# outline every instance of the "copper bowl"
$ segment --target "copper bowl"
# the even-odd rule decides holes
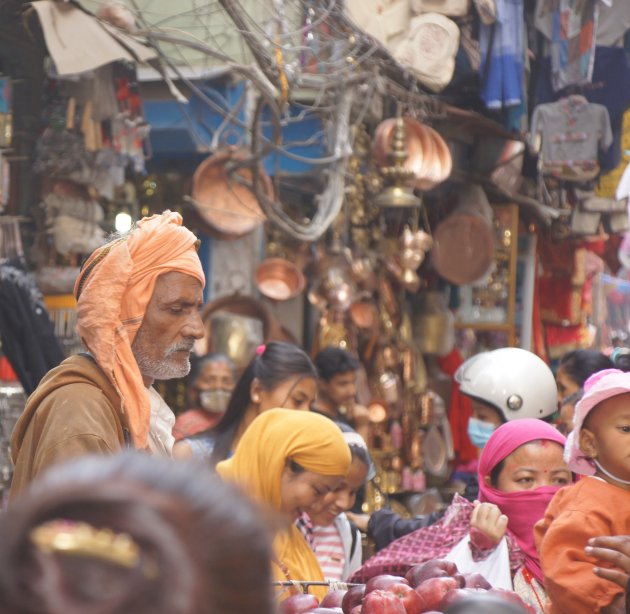
[[[266,218],[255,195],[250,188],[240,182],[239,178],[250,184],[253,180],[253,171],[246,167],[238,167],[232,171],[229,164],[246,160],[251,154],[246,150],[230,147],[219,151],[202,162],[197,168],[193,176],[192,201],[197,213],[204,222],[227,238],[237,238],[249,233],[264,222]],[[262,183],[263,191],[270,200],[274,199],[273,185],[269,177],[259,168],[258,175]]]
[[[256,269],[255,277],[256,285],[261,294],[275,301],[284,301],[293,298],[302,292],[305,286],[305,280],[303,275],[299,269],[291,262],[282,258],[267,258]]]

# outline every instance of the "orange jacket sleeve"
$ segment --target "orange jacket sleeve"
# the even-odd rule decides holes
[[[545,610],[546,614],[591,614],[599,612],[613,601],[617,595],[623,593],[623,589],[612,582],[600,578],[593,573],[593,566],[604,566],[601,561],[586,556],[584,549],[590,537],[613,534],[610,521],[600,513],[593,511],[587,514],[583,511],[564,511],[550,522],[547,516],[535,526],[536,540],[539,548],[545,588],[551,605]]]

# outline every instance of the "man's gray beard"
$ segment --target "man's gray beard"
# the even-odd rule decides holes
[[[144,377],[156,380],[166,380],[184,377],[189,373],[191,366],[189,357],[184,364],[168,359],[173,348],[168,349],[165,356],[162,360],[158,361],[150,357],[145,349],[150,341],[144,339],[140,331],[132,343],[132,351],[138,365],[140,372]]]

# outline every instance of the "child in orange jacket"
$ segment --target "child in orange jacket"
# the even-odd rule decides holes
[[[630,534],[630,373],[609,369],[592,375],[584,384],[585,394],[576,406],[574,419],[575,425],[565,447],[565,459],[572,470],[586,476],[574,485],[560,490],[551,502],[543,519],[537,523],[534,530],[544,577],[544,584],[550,601],[545,609],[546,614],[583,614],[625,612],[625,593],[619,585],[596,575],[593,570],[598,564],[597,559],[587,556],[585,550],[589,538]]]

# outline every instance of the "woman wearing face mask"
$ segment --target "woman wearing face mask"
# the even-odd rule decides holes
[[[238,485],[244,493],[261,505],[279,514],[282,525],[274,540],[273,570],[276,581],[323,581],[324,577],[315,556],[295,523],[305,509],[320,511],[327,495],[338,487],[347,474],[351,463],[350,450],[338,427],[326,417],[310,412],[298,412],[281,409],[272,409],[258,416],[243,434],[232,457],[219,463],[216,467],[217,473],[224,479]],[[320,597],[328,591],[314,587],[311,591]]]
[[[503,348],[475,355],[462,364],[453,376],[460,387],[460,391],[472,400],[473,414],[469,421],[468,430],[471,441],[481,451],[495,430],[504,423],[523,418],[549,418],[556,410],[556,387],[553,375],[548,366],[535,354],[519,348]],[[411,519],[403,519],[387,507],[369,516],[352,514],[352,520],[374,540],[377,552],[396,539],[423,527],[431,525],[442,517],[440,512],[430,514]],[[476,474],[465,473],[467,485],[464,496],[471,501],[478,497],[478,486]]]
[[[304,535],[316,556],[325,578],[332,581],[344,581],[360,567],[362,558],[362,545],[360,533],[355,525],[349,521],[345,513],[352,509],[356,500],[357,493],[367,480],[375,476],[375,469],[366,444],[362,437],[353,430],[346,430],[342,434],[350,449],[352,459],[349,471],[344,480],[327,496],[321,509],[311,509],[305,512],[298,521],[297,525]]]
[[[560,488],[571,483],[573,477],[563,459],[564,436],[548,423],[533,418],[507,422],[495,430],[481,453],[478,470],[478,478],[480,486],[479,501],[472,503],[457,495],[441,520],[431,526],[420,529],[395,541],[364,564],[350,580],[364,582],[370,577],[383,573],[404,573],[414,564],[446,556],[468,533],[473,560],[477,561],[487,558],[505,535],[508,543],[510,569],[515,591],[538,613],[542,614],[546,596],[542,587],[542,575],[539,558],[534,545],[533,527],[537,521],[543,518],[546,507]]]
[[[258,349],[257,354],[244,371],[236,385],[222,419],[215,427],[176,443],[173,449],[173,457],[178,458],[187,458],[194,457],[209,461],[212,467],[231,455],[244,431],[258,415],[272,408],[282,408],[308,411],[315,398],[317,390],[317,375],[314,365],[302,349],[290,343],[272,342]]]
[[[189,409],[178,416],[173,429],[173,437],[178,441],[214,427],[225,413],[234,385],[236,377],[236,367],[230,358],[223,354],[213,353],[192,361],[191,382],[188,393],[189,399]]]

